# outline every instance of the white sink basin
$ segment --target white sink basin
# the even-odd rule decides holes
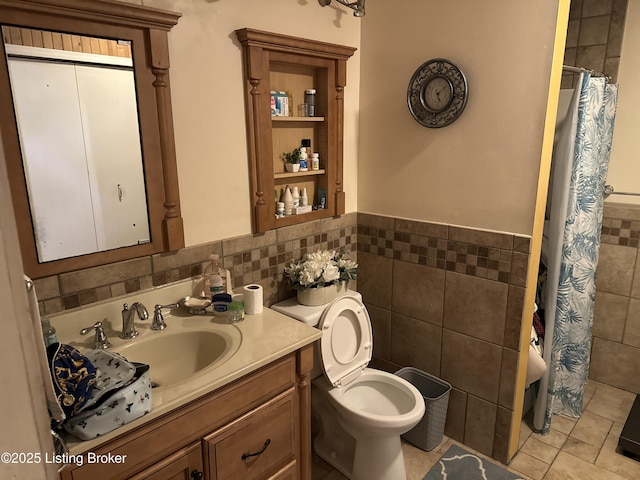
[[[139,362],[149,364],[151,381],[159,387],[163,387],[182,382],[191,378],[197,373],[223,363],[237,351],[240,345],[240,340],[231,337],[227,332],[206,330],[189,330],[174,332],[166,331],[157,333],[146,338],[139,338],[127,345],[112,348],[132,362]]]

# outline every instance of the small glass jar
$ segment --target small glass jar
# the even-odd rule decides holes
[[[243,302],[236,301],[232,301],[228,306],[227,312],[228,318],[228,323],[236,323],[240,322],[244,320],[244,306]]]

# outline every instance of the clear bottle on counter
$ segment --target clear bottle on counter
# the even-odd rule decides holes
[[[306,187],[303,187],[302,192],[300,196],[300,206],[304,207],[308,205],[308,196],[307,192]]]
[[[215,254],[209,255],[210,262],[205,269],[204,276],[204,296],[211,298],[215,295],[225,292],[224,284],[225,282],[221,271],[222,267],[220,261],[219,255]]]
[[[243,302],[233,301],[228,305],[227,312],[228,323],[236,323],[240,322],[244,320],[244,306]]]

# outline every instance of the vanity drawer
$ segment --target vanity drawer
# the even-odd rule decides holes
[[[295,388],[291,388],[277,397],[203,439],[205,466],[211,480],[220,480],[239,479],[248,480],[268,478],[295,478],[295,476],[283,475],[283,469],[295,460],[295,448],[296,436],[294,414],[295,416],[295,404],[294,400]],[[289,467],[285,469],[289,473],[296,470]]]

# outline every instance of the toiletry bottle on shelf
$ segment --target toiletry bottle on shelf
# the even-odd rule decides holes
[[[291,190],[288,185],[285,188],[284,196],[285,212],[285,216],[292,215],[293,203],[293,198]]]
[[[311,156],[311,169],[314,170],[319,170],[320,168],[319,154],[317,153],[312,153]]]
[[[301,147],[303,147],[306,149],[307,157],[308,168],[310,168],[310,157],[312,152],[311,145],[311,139],[307,138],[303,138],[305,139],[301,139]]]
[[[304,207],[308,205],[308,197],[306,187],[303,187],[302,192],[300,198],[300,206]]]
[[[308,171],[308,159],[307,148],[301,145],[300,150],[300,158],[299,165],[300,163],[299,171],[304,172]]]
[[[308,117],[314,117],[316,113],[315,111],[316,103],[316,89],[309,89],[305,91],[305,98],[306,112]]]
[[[205,269],[204,276],[204,296],[211,298],[213,295],[224,292],[224,281],[221,275],[221,266],[219,256],[220,255],[214,254],[209,255],[210,262]]]
[[[299,188],[295,185],[292,192],[293,206],[294,209],[300,206],[300,199]]]
[[[326,207],[326,198],[327,194],[326,193],[326,189],[322,188],[318,188],[318,196],[319,204],[318,208],[321,209],[325,209]]]
[[[46,347],[47,347],[53,343],[57,342],[56,329],[52,327],[48,318],[42,318],[41,321],[44,342]]]

